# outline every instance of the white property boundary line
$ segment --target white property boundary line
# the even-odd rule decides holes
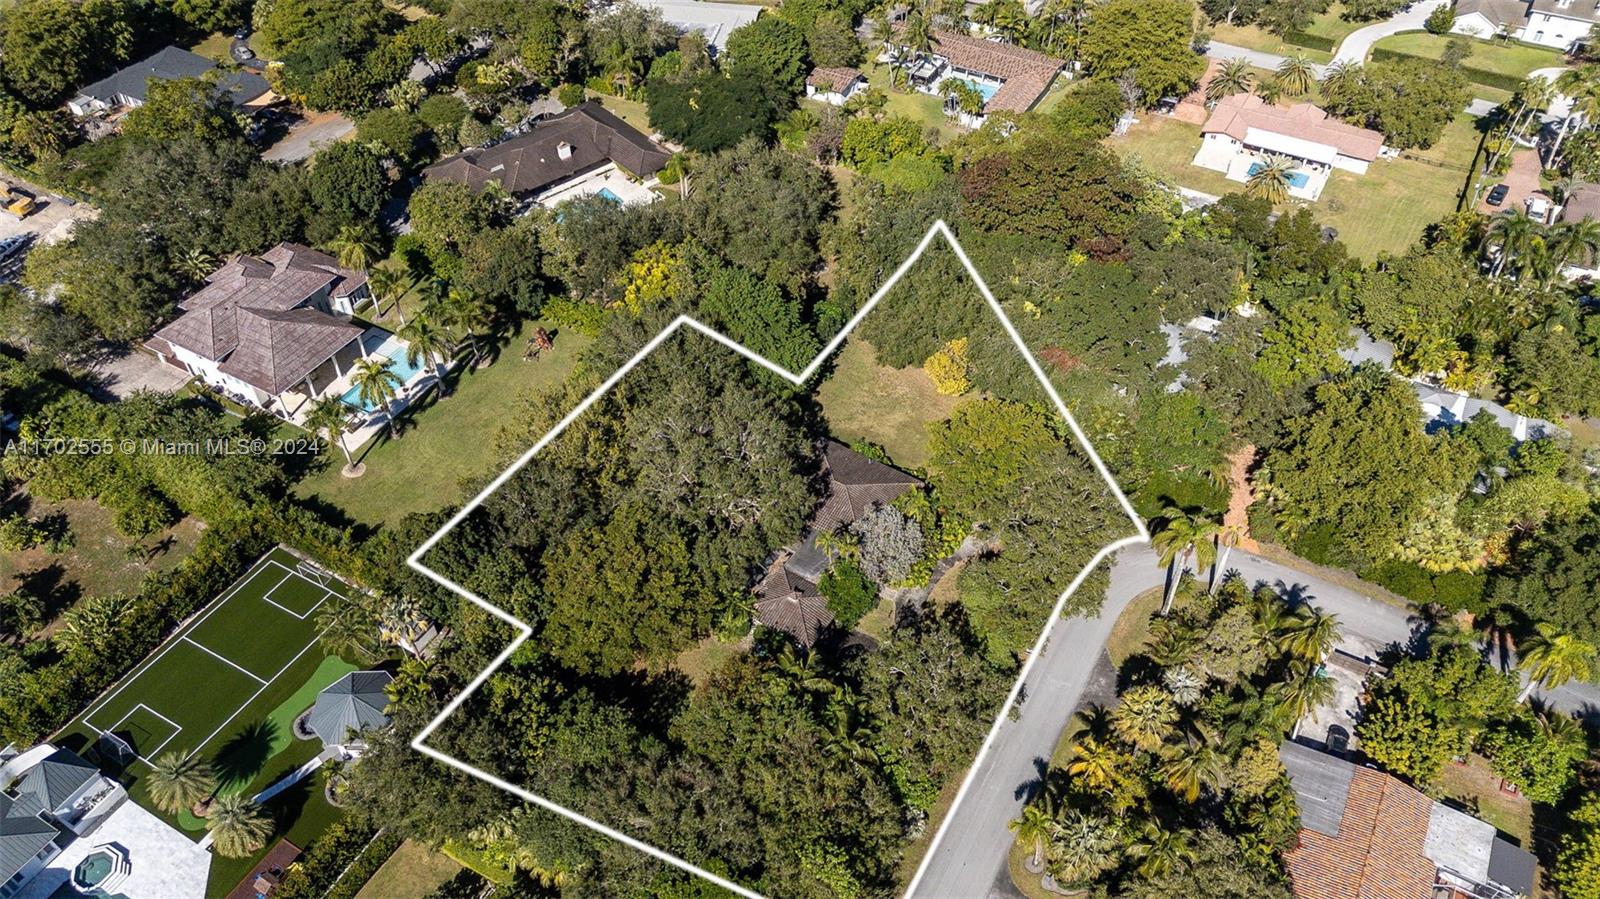
[[[1061,594],[967,773],[950,808],[907,889],[907,895],[914,894],[974,778],[993,745],[1041,651],[1059,620],[1066,600],[1098,565],[1115,550],[1149,540],[1149,532],[987,285],[945,222],[941,219],[932,226],[908,258],[801,372],[794,373],[691,317],[679,315],[447,521],[406,559],[410,567],[511,626],[517,635],[443,710],[423,727],[409,744],[414,750],[538,806],[590,828],[653,857],[708,880],[747,899],[765,899],[761,895],[683,859],[536,794],[427,745],[426,740],[530,637],[530,626],[423,564],[422,557],[651,353],[681,329],[694,330],[795,385],[803,386],[826,362],[854,330],[922,256],[937,236],[945,239],[1019,351],[1101,477],[1110,488],[1138,535],[1105,546],[1090,560]]]

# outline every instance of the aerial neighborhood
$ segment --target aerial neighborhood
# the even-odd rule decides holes
[[[1600,6],[1593,0],[588,0],[7,0],[0,16],[0,899],[484,899],[489,896],[1086,897],[1101,899],[1600,899]]]

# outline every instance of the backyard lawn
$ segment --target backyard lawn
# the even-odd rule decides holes
[[[599,99],[602,106],[645,135],[652,135],[655,130],[650,125],[647,107],[645,103],[617,96],[588,91],[587,94],[590,99]]]
[[[898,467],[918,469],[927,463],[928,424],[947,419],[961,398],[938,395],[929,376],[918,367],[896,369],[879,365],[871,345],[860,339],[850,339],[837,357],[833,372],[815,391],[832,435],[846,443],[862,439],[881,445]]]
[[[495,437],[520,397],[531,390],[557,385],[569,375],[589,338],[542,323],[556,334],[555,347],[536,361],[522,361],[522,351],[528,335],[541,323],[529,323],[502,344],[496,360],[476,372],[465,366],[443,401],[434,390],[403,415],[402,435],[398,440],[379,435],[356,454],[367,468],[363,477],[348,480],[340,474],[344,459],[336,448],[329,448],[329,465],[296,484],[295,493],[337,506],[358,522],[374,525],[393,522],[412,512],[438,510],[463,500],[462,480],[487,475],[495,459]]]
[[[1320,223],[1334,227],[1353,255],[1370,261],[1380,252],[1401,253],[1421,237],[1425,228],[1454,210],[1477,147],[1479,136],[1475,117],[1459,114],[1432,149],[1412,151],[1400,159],[1375,161],[1365,176],[1335,170],[1319,201],[1308,205],[1295,200],[1294,206],[1309,206]],[[1125,135],[1107,141],[1122,156],[1139,158],[1147,168],[1171,184],[1215,195],[1244,191],[1244,184],[1226,179],[1222,174],[1192,165],[1193,156],[1200,145],[1200,127],[1171,118],[1148,114]]]
[[[1422,31],[1409,31],[1383,38],[1375,44],[1375,49],[1383,49],[1430,59],[1440,58],[1451,38],[1468,40],[1474,51],[1461,64],[1469,70],[1477,69],[1521,79],[1536,69],[1566,65],[1564,55],[1553,49],[1515,42],[1482,40],[1453,35],[1446,37]]]
[[[1522,796],[1506,793],[1499,789],[1500,779],[1493,773],[1486,758],[1476,754],[1469,754],[1466,765],[1447,762],[1437,784],[1440,798],[1454,800],[1471,814],[1492,825],[1520,846],[1530,849],[1533,824],[1533,810],[1530,802]]]
[[[944,102],[942,98],[913,91],[892,90],[889,85],[890,66],[869,62],[864,69],[870,87],[883,91],[887,95],[886,114],[903,116],[938,132],[939,143],[942,144],[968,131],[944,114]]]
[[[356,899],[421,899],[461,871],[461,866],[450,858],[419,843],[408,840],[399,847],[356,895]]]
[[[1205,26],[1212,30],[1214,39],[1218,42],[1274,54],[1288,56],[1298,51],[1314,62],[1326,63],[1330,61],[1333,53],[1295,45],[1257,26],[1232,26],[1218,23]],[[1305,33],[1333,41],[1336,46],[1346,35],[1370,23],[1349,21],[1342,18],[1343,4],[1335,2],[1323,13],[1317,16],[1306,29]]]

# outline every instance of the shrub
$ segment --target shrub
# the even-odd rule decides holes
[[[1450,32],[1456,22],[1456,15],[1453,5],[1447,3],[1436,8],[1425,20],[1424,26],[1427,31],[1436,35],[1442,35]]]
[[[373,838],[374,830],[346,820],[336,822],[314,840],[300,859],[289,866],[283,879],[273,891],[275,899],[318,899],[328,893],[344,869],[351,864]]]
[[[10,552],[32,549],[45,541],[48,535],[45,529],[33,521],[19,515],[0,521],[0,549]]]
[[[820,580],[818,588],[827,599],[828,607],[843,628],[853,628],[859,619],[878,604],[878,589],[857,565],[847,560],[842,560]]]
[[[586,91],[584,85],[576,83],[567,83],[560,86],[557,91],[557,99],[563,106],[570,107],[578,105],[584,102],[586,98]]]
[[[559,326],[569,328],[581,334],[592,337],[598,336],[602,331],[606,317],[605,309],[597,305],[574,300],[568,297],[560,297],[547,302],[543,308],[544,315]]]
[[[423,100],[417,108],[416,116],[436,134],[454,135],[469,112],[467,105],[459,98],[449,95],[433,95]]]
[[[968,338],[960,337],[948,342],[924,362],[923,369],[933,381],[938,393],[948,396],[959,396],[969,391],[972,385],[970,379],[971,368],[968,356]]]

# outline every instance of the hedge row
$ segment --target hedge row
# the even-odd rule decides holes
[[[1337,45],[1335,41],[1329,38],[1296,31],[1290,31],[1283,36],[1283,40],[1288,43],[1305,48],[1328,52],[1334,51]]]
[[[324,899],[353,899],[356,895],[403,843],[405,837],[394,831],[385,831],[371,841],[338,877],[330,890],[325,894]]]
[[[1460,70],[1468,80],[1480,85],[1514,92],[1519,88],[1525,79],[1496,72],[1492,72],[1466,65],[1461,65]],[[1431,64],[1438,64],[1438,60],[1427,57],[1380,47],[1374,47],[1371,52],[1371,62],[1398,60],[1417,60]]]
[[[152,573],[145,578],[116,630],[99,650],[57,657],[50,653],[28,661],[33,666],[7,676],[4,690],[0,690],[0,741],[30,745],[67,724],[82,708],[158,647],[176,627],[234,583],[261,556],[278,543],[290,545],[335,571],[348,573],[357,569],[351,535],[328,526],[303,507],[286,503],[258,506],[247,513],[207,527],[188,557],[170,571]]]
[[[372,844],[383,841],[374,837],[377,830],[347,818],[334,823],[314,839],[299,858],[287,868],[284,878],[273,891],[274,899],[320,899],[336,885],[336,881],[342,884],[341,875]],[[348,879],[355,880],[356,871],[351,871]],[[357,891],[366,878],[362,878],[357,884]]]

